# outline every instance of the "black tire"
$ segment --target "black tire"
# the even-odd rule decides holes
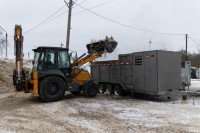
[[[58,101],[62,98],[63,98],[66,88],[65,82],[60,78],[56,76],[49,76],[51,77],[47,77],[43,79],[40,83],[39,90],[39,96],[46,102],[51,102]]]
[[[99,93],[103,94],[104,92],[105,94],[105,85],[101,83],[98,85],[98,89]]]
[[[105,91],[106,89],[106,93],[110,94],[114,94],[113,86],[110,84],[106,84]]]
[[[92,81],[90,81],[90,83],[89,81],[83,91],[84,95],[89,98],[90,97],[95,97],[97,94],[98,88],[97,90],[97,85]]]
[[[115,85],[114,88],[114,94],[117,95],[121,96],[125,96],[125,92],[121,86],[119,85]]]

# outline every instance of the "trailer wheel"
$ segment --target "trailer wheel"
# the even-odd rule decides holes
[[[47,77],[43,79],[40,83],[39,88],[39,95],[44,101],[49,102],[59,101],[64,95],[66,87],[66,86],[63,80],[60,78],[56,76],[49,76],[51,77]]]
[[[114,91],[115,95],[124,96],[125,96],[125,92],[124,91],[120,85],[115,85],[114,87]]]
[[[102,95],[105,91],[105,85],[101,83],[98,85],[99,94],[100,92]]]
[[[98,91],[97,86],[93,81],[89,81],[91,82],[88,82],[83,91],[84,95],[89,98],[90,97],[95,97],[97,94],[97,89]]]
[[[113,88],[111,84],[107,84],[105,88],[106,88],[106,93],[111,94],[115,93],[114,92]]]

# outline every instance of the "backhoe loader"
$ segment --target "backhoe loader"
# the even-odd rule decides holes
[[[16,90],[18,92],[32,93],[35,96],[41,97],[44,101],[49,102],[57,101],[61,99],[64,95],[65,91],[69,91],[73,94],[79,94],[82,90],[86,97],[92,97],[96,96],[97,92],[97,86],[94,81],[90,77],[90,73],[80,67],[89,62],[93,62],[97,58],[102,56],[105,52],[111,53],[114,51],[118,43],[112,38],[105,37],[107,39],[98,41],[94,43],[88,44],[86,46],[88,50],[87,55],[86,53],[77,58],[71,63],[70,54],[68,53],[69,49],[58,47],[39,47],[33,50],[34,52],[34,57],[32,71],[29,75],[29,72],[23,68],[23,42],[22,29],[20,25],[16,25],[15,28],[14,43],[15,41],[15,49],[16,63],[15,68],[13,71],[13,83]]]

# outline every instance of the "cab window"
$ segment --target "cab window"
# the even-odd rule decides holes
[[[70,62],[68,56],[68,52],[66,51],[58,51],[58,67],[61,68],[70,68]]]
[[[42,70],[43,68],[43,62],[45,53],[43,52],[42,52],[40,57],[38,66],[38,70]]]
[[[55,57],[55,52],[50,50],[45,52],[47,53],[46,54],[44,64],[44,69],[52,69],[56,68]]]
[[[35,54],[34,58],[32,71],[37,71],[38,61],[40,52],[39,54],[39,52],[35,52]]]

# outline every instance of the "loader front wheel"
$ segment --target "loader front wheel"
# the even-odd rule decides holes
[[[66,87],[65,83],[64,82],[61,78],[55,76],[52,76],[45,78],[40,82],[39,91],[39,95],[44,101],[49,102],[59,101],[64,95]]]
[[[97,94],[97,85],[92,81],[90,81],[90,83],[89,81],[83,91],[85,96],[89,98],[90,97],[95,97]]]

